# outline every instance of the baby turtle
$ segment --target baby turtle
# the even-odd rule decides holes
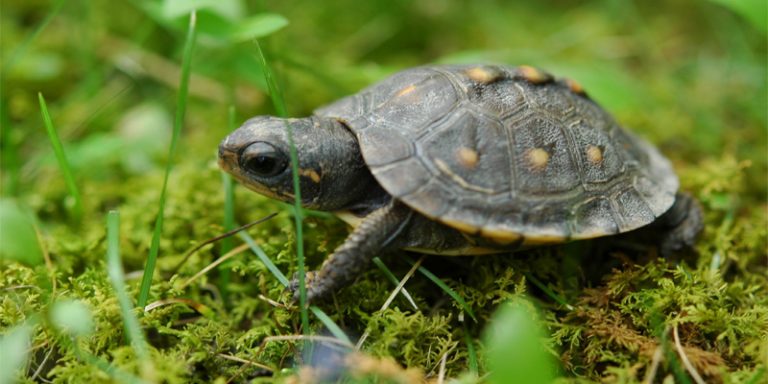
[[[366,269],[372,257],[399,248],[440,255],[477,255],[624,233],[653,223],[661,229],[660,248],[663,255],[692,245],[703,224],[699,206],[690,196],[678,193],[679,182],[669,161],[645,141],[624,130],[573,81],[553,78],[550,74],[528,66],[510,67],[498,65],[433,65],[404,70],[358,93],[316,110],[310,118],[284,119],[266,116],[253,117],[219,144],[219,165],[252,190],[283,201],[293,201],[293,187],[286,125],[291,127],[298,155],[302,204],[307,208],[334,212],[355,228],[317,272],[307,273],[308,299],[319,298],[345,285]]]

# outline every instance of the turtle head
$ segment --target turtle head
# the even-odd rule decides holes
[[[291,203],[294,198],[293,176],[291,164],[288,129],[291,129],[298,160],[298,168],[302,205],[308,208],[323,210],[333,210],[342,209],[354,202],[363,193],[360,180],[373,180],[362,159],[356,138],[342,123],[334,119],[317,117],[294,119],[285,119],[267,116],[260,116],[248,120],[220,143],[218,151],[219,165],[225,171],[231,174],[248,188],[266,196]]]

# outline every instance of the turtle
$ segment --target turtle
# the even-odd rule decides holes
[[[622,127],[573,80],[556,77],[535,67],[494,64],[428,65],[403,70],[354,94],[315,110],[311,116],[303,118],[253,117],[221,141],[218,150],[219,166],[249,188],[269,197],[285,201],[295,200],[290,160],[291,145],[296,146],[301,202],[305,208],[332,212],[354,228],[317,271],[306,272],[307,299],[319,299],[352,282],[377,255],[401,249],[437,255],[481,255],[618,234],[649,226],[658,228],[660,253],[665,254],[692,247],[703,226],[701,207],[691,195],[679,191],[679,181],[670,162],[650,144]],[[291,286],[296,296],[298,284],[295,277]]]

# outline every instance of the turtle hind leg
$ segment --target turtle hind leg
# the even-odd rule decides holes
[[[413,214],[411,209],[398,202],[392,202],[366,216],[339,247],[327,258],[318,271],[307,272],[305,281],[308,302],[326,296],[335,290],[348,284],[356,277],[365,271],[372,258],[381,252],[393,248],[398,237],[408,225]],[[294,299],[298,300],[299,294],[299,285],[298,278],[294,277],[288,289],[293,291]]]
[[[704,226],[702,209],[699,203],[690,195],[686,193],[677,193],[675,202],[672,207],[657,220],[656,227],[661,233],[659,251],[662,256],[667,257],[680,250],[692,248],[695,243],[697,237],[702,230]]]

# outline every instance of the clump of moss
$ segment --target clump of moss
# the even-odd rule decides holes
[[[627,265],[624,270],[615,270],[601,286],[585,290],[574,311],[564,317],[561,324],[555,324],[554,338],[564,349],[562,358],[568,370],[596,378],[595,373],[603,372],[616,375],[603,370],[608,367],[633,361],[633,369],[642,373],[648,369],[658,348],[671,349],[672,328],[678,328],[680,341],[688,358],[699,372],[712,379],[722,379],[722,374],[737,367],[754,367],[761,363],[760,348],[765,348],[761,341],[768,335],[768,294],[764,283],[725,283],[720,277],[702,278],[707,271],[692,270],[682,265],[673,265],[661,259],[643,266]],[[680,362],[666,359],[666,367]]]

